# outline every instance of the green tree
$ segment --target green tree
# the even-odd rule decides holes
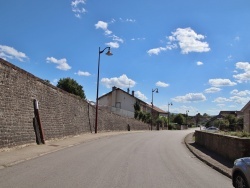
[[[134,105],[134,117],[135,119],[139,118],[140,111],[141,109],[138,101],[136,101]]]
[[[75,80],[68,77],[69,78],[64,78],[59,80],[57,84],[57,87],[64,90],[68,92],[79,96],[84,99],[86,99],[85,92],[84,94],[83,88],[82,86],[78,84]]]
[[[44,79],[45,82],[50,84],[50,81],[46,79]]]
[[[184,114],[180,114],[176,115],[173,121],[173,122],[178,124],[181,125],[183,124],[185,119],[183,115]]]

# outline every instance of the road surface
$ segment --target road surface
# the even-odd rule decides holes
[[[0,187],[36,188],[45,187],[49,188],[53,187],[92,188],[170,188],[223,188],[232,187],[231,180],[225,176],[212,169],[194,157],[186,147],[183,141],[184,137],[192,130],[184,130],[182,131],[151,131],[136,133],[126,134],[103,138],[88,142],[52,153],[0,170]]]

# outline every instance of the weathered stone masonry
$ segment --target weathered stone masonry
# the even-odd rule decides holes
[[[93,130],[95,117],[95,107],[91,105],[86,101],[77,96],[68,93],[46,82],[0,58],[0,148],[13,146],[36,142],[35,132],[33,126],[34,111],[33,100],[35,99],[39,101],[39,111],[42,125],[44,130],[45,140],[84,133]],[[148,130],[148,125],[133,119],[125,118],[108,112],[104,110],[100,110],[98,114],[98,131],[116,131],[127,130],[127,124],[129,124],[132,130]]]

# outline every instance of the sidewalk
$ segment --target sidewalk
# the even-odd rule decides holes
[[[185,138],[185,143],[189,150],[199,159],[205,163],[209,166],[213,168],[219,172],[230,178],[231,178],[231,174],[233,165],[233,161],[231,161],[203,147],[196,144],[193,138],[193,134],[195,133],[189,133]]]

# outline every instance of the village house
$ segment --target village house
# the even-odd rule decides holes
[[[134,114],[135,110],[134,109],[134,105],[137,101],[140,106],[141,110],[142,111],[146,113],[151,113],[155,117],[162,116],[166,116],[167,114],[168,113],[155,106],[154,105],[152,110],[152,105],[149,104],[141,100],[134,95],[134,91],[131,92],[131,95],[129,90],[128,88],[127,92],[119,88],[115,87],[113,87],[111,92],[108,93],[100,97],[99,98],[99,108],[101,109],[105,109],[111,112],[125,117],[134,118]]]

